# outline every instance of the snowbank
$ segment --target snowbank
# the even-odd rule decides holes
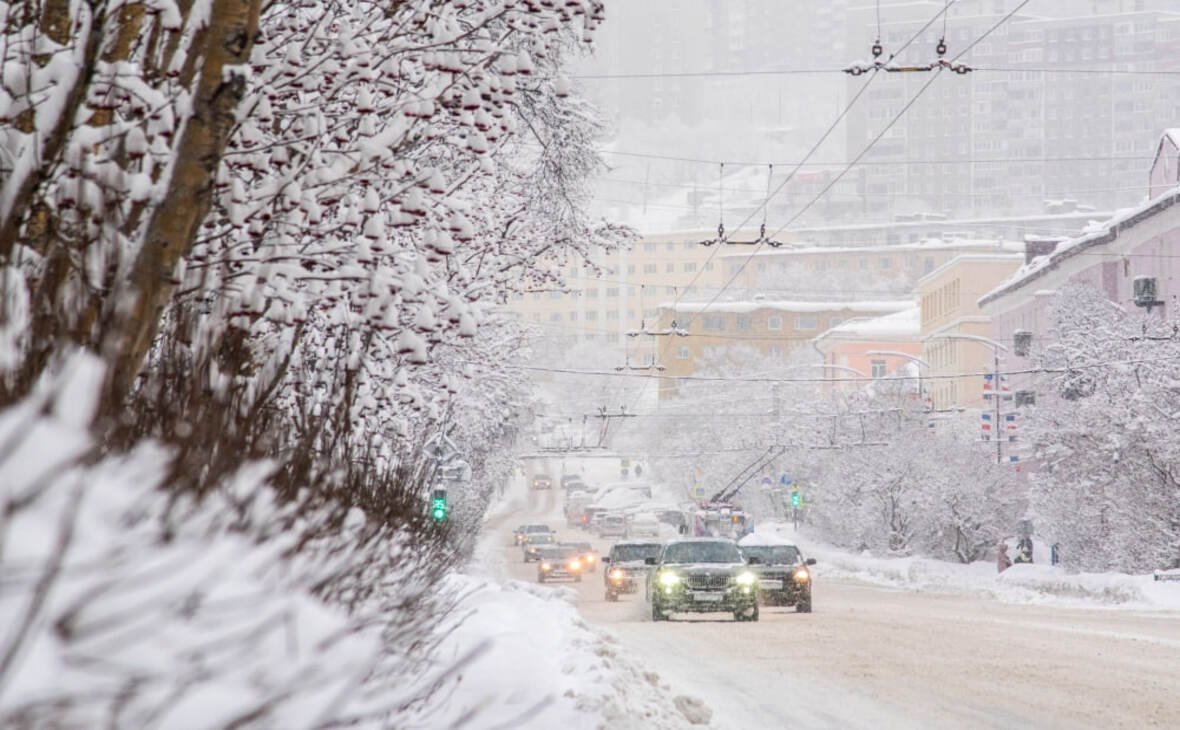
[[[481,726],[493,727],[590,729],[608,727],[614,730],[683,728],[703,719],[706,726],[710,712],[695,698],[674,697],[654,673],[643,670],[619,644],[615,637],[588,624],[576,610],[577,593],[568,587],[540,586],[520,581],[498,582],[469,576],[454,577],[468,592],[459,612],[466,615],[439,650],[444,659],[457,661],[477,647],[481,654],[468,664],[445,713],[432,719],[445,728],[478,710]]]
[[[779,535],[795,540],[806,557],[815,557],[819,563],[813,570],[819,578],[847,578],[874,584],[916,591],[970,595],[1011,603],[1030,603],[1079,607],[1100,607],[1148,610],[1180,611],[1180,582],[1155,581],[1153,575],[1129,575],[1114,573],[1090,574],[1070,574],[1060,567],[1041,564],[1019,564],[997,574],[994,562],[977,562],[966,565],[919,557],[879,557],[866,553],[857,555],[826,544],[802,531],[797,534],[789,524],[761,523],[757,534]]]

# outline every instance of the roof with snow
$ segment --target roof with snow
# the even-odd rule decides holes
[[[760,250],[753,253],[734,253],[722,254],[720,258],[806,255],[811,254],[836,254],[840,253],[865,254],[884,252],[910,251],[914,252],[953,249],[960,250],[1004,252],[1024,252],[1024,242],[989,239],[952,238],[948,240],[940,238],[928,238],[918,242],[887,245],[861,246],[826,246],[804,243],[793,246],[788,244],[782,248]]]
[[[794,542],[785,538],[769,533],[751,533],[741,538],[738,542],[738,546],[796,546]]]
[[[659,309],[668,309],[678,312],[748,313],[764,309],[806,313],[836,311],[846,311],[876,313],[896,312],[913,307],[913,302],[909,300],[851,301],[793,301],[771,300],[744,300],[731,302],[669,302],[660,304]]]
[[[815,338],[818,341],[822,339],[832,339],[850,341],[909,339],[916,340],[921,330],[921,308],[911,303],[909,308],[883,316],[854,318],[829,329]]]
[[[1171,208],[1180,198],[1180,185],[1136,207],[1122,210],[1106,221],[1089,225],[1081,236],[1069,239],[1059,244],[1051,254],[1036,257],[1018,269],[1015,273],[992,290],[978,299],[978,305],[983,306],[1004,296],[1013,293],[1038,280],[1057,268],[1064,262],[1091,249],[1115,242],[1123,231],[1127,231]]]

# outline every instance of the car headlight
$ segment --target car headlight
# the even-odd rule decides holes
[[[581,563],[576,560],[569,562],[569,569],[575,571],[579,570],[581,567]]]
[[[625,576],[624,570],[619,569],[613,569],[609,575],[612,580],[622,580]]]
[[[680,576],[674,573],[668,572],[660,573],[659,582],[666,587],[670,587],[674,586],[680,582]]]
[[[735,580],[740,586],[752,586],[757,580],[756,575],[751,572],[745,571],[736,575]]]
[[[542,571],[547,571],[551,570],[552,567],[550,563],[546,562],[545,562],[540,565]]]
[[[805,569],[798,569],[794,574],[794,579],[798,581],[804,582],[809,580],[809,572]]]
[[[588,555],[585,560],[589,563],[594,563],[596,559],[594,555]]]

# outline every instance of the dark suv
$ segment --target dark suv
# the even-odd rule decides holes
[[[754,534],[739,541],[739,549],[748,560],[755,558],[758,562],[750,568],[758,575],[759,598],[762,605],[781,606],[794,606],[798,613],[809,613],[812,609],[811,572],[807,567],[816,564],[816,559],[804,559],[796,545],[786,543],[759,541]]]
[[[664,546],[658,558],[647,558],[645,563],[655,568],[649,579],[652,621],[666,620],[671,612],[731,612],[737,621],[757,621],[759,617],[758,606],[758,579],[733,541],[721,538],[700,538],[671,541]]]
[[[620,594],[637,593],[640,585],[644,584],[652,568],[644,562],[649,558],[658,558],[663,544],[658,541],[627,541],[614,544],[608,555],[603,558],[605,597],[606,601],[617,601]]]

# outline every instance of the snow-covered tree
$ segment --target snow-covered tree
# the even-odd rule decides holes
[[[1180,565],[1180,385],[1174,366],[1180,354],[1175,324],[1157,315],[1125,310],[1088,285],[1076,285],[1061,291],[1050,343],[1042,348],[1041,360],[1048,371],[1038,379],[1036,408],[1029,409],[1026,431],[1036,447],[1039,464],[1032,476],[1034,508],[1039,530],[1060,544],[1063,563],[1081,570],[1138,572]]]

